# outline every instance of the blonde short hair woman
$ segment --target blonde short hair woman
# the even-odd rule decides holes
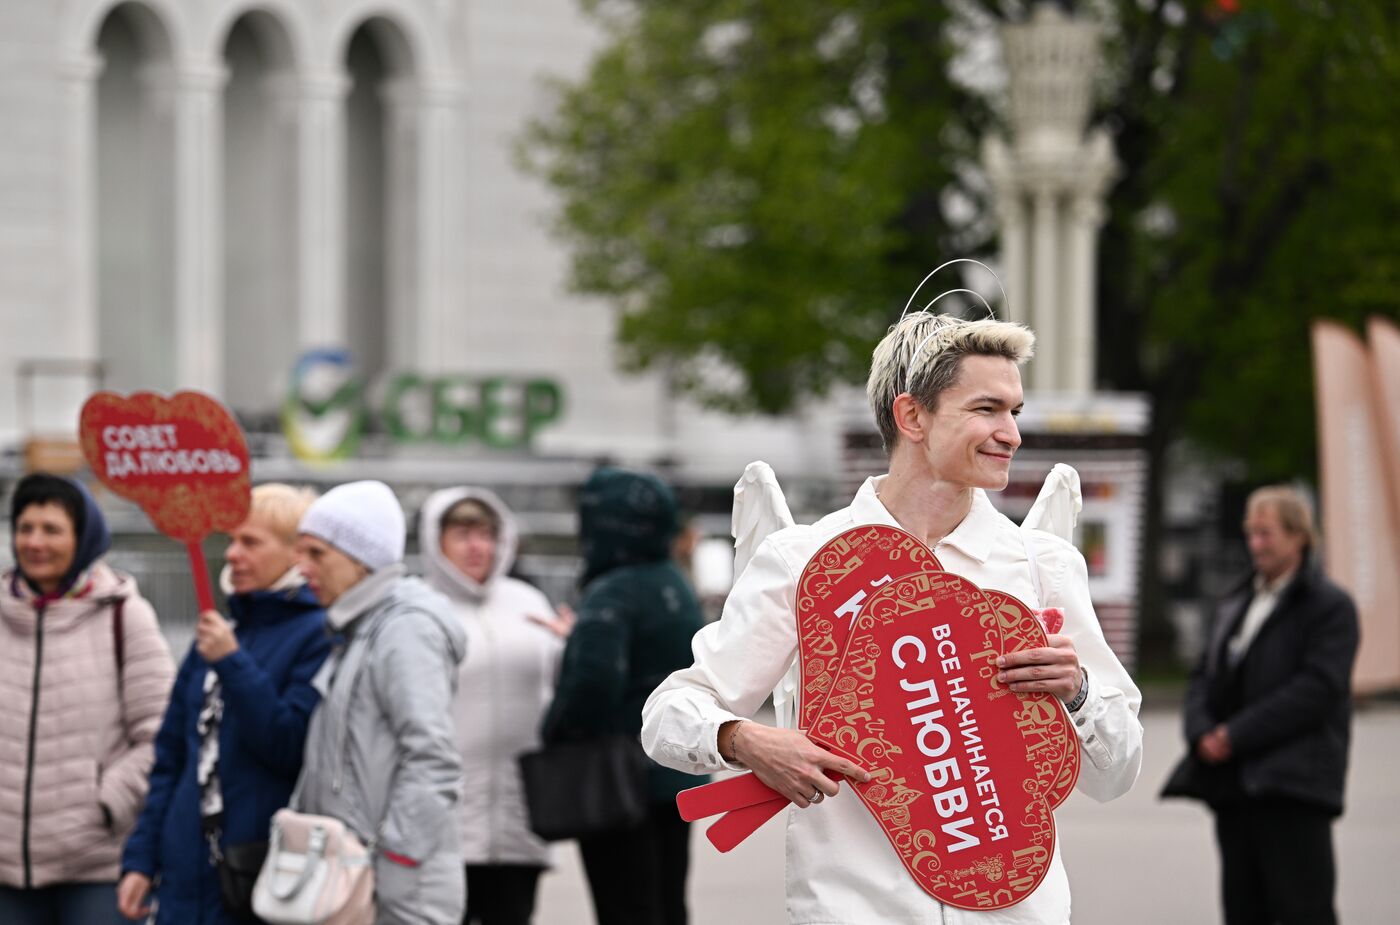
[[[307,489],[274,483],[254,487],[249,517],[232,531],[221,580],[232,621],[215,611],[200,613],[195,642],[181,666],[159,736],[146,806],[124,852],[118,899],[122,913],[132,918],[147,915],[152,885],[159,877],[157,923],[233,923],[244,896],[221,894],[219,866],[256,872],[273,813],[287,803],[299,773],[309,718],[320,698],[310,682],[330,651],[324,611],[294,566],[297,523],[316,495]]]

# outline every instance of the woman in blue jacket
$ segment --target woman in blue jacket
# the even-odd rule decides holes
[[[320,697],[311,682],[330,650],[324,612],[294,567],[297,523],[315,495],[309,491],[271,483],[255,488],[249,520],[233,531],[221,580],[227,594],[232,624],[213,610],[200,614],[195,643],[180,668],[160,732],[146,806],[125,847],[117,900],[123,914],[134,918],[148,914],[154,886],[157,925],[231,925],[239,920],[228,908],[221,893],[218,864],[226,854],[231,862],[248,854],[248,845],[267,842],[271,816],[288,802],[300,771],[308,721]]]

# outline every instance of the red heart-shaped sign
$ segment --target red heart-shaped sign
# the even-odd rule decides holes
[[[801,679],[798,727],[809,728],[835,687],[839,696],[849,696],[857,681],[852,676],[836,679],[852,622],[869,597],[894,578],[917,572],[937,572],[943,570],[934,553],[909,532],[889,525],[863,525],[836,535],[811,556],[799,579],[796,603]],[[1027,702],[1025,709],[1046,720],[1047,732],[1037,751],[1039,772],[1055,781],[1047,795],[1052,809],[1059,806],[1072,791],[1078,776],[1080,752],[1078,741],[1058,704],[1049,711],[1038,697]],[[1033,612],[1015,597],[1000,591],[983,589],[998,615],[997,624],[1003,638],[996,648],[1002,653],[1047,645],[1045,635]]]
[[[247,518],[250,502],[249,454],[244,436],[234,417],[218,401],[197,392],[183,391],[168,398],[148,391],[125,397],[107,391],[92,395],[83,406],[80,417],[80,441],[85,458],[101,482],[117,494],[138,504],[162,533],[186,543],[196,543],[212,532],[231,530]]]
[[[975,584],[950,573],[918,573],[895,579],[871,597],[851,628],[836,683],[854,678],[852,691],[830,696],[808,733],[817,741],[867,768],[873,780],[852,786],[886,834],[906,868],[923,889],[942,903],[969,910],[1003,909],[1022,900],[1038,886],[1048,870],[1056,836],[1048,795],[1052,780],[1038,773],[1033,746],[1042,730],[1022,707],[1026,701],[1054,701],[1051,694],[1014,694],[995,681],[1002,640],[996,608]]]
[[[892,526],[868,525],[847,530],[813,554],[799,579],[796,607],[801,685],[798,719],[815,739],[883,776],[855,788],[920,886],[944,903],[970,909],[1004,908],[1024,899],[1043,877],[1053,848],[1053,811],[1072,791],[1079,772],[1079,745],[1061,704],[1049,694],[1016,695],[996,682],[996,656],[1048,644],[1038,615],[1014,597],[942,572],[935,555],[914,536]],[[971,689],[986,695],[978,731],[974,787],[986,788],[993,762],[997,780],[1011,781],[1012,799],[984,807],[983,823],[994,818],[987,839],[1002,850],[956,859],[978,837],[966,834],[973,822],[943,822],[953,828],[940,842],[927,827],[912,836],[910,827],[919,812],[955,806],[957,798],[932,787],[941,772],[907,746],[885,736],[886,724],[899,713],[886,691],[883,707],[871,671],[870,652],[881,649],[881,633],[900,632],[900,640],[947,606],[950,594],[964,622],[950,621],[928,630],[963,633],[957,644],[935,638],[937,646],[957,645],[970,654],[963,660],[977,675],[954,697],[971,704]],[[687,791],[677,801],[685,818],[694,819],[731,809],[706,834],[721,851],[730,850],[788,803],[747,774]],[[873,608],[887,617],[893,607],[910,617],[905,624],[872,629]]]

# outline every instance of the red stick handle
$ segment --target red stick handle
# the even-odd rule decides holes
[[[677,796],[676,800],[679,813],[684,820],[692,821],[751,805],[766,803],[775,799],[787,803],[786,799],[765,785],[753,773],[745,773],[682,791]]]
[[[729,852],[769,820],[791,804],[782,797],[776,799],[735,809],[723,815],[707,829],[706,836],[720,852]]]
[[[214,609],[215,604],[212,592],[206,560],[200,542],[186,543],[186,548],[190,563],[198,603],[200,612]]]

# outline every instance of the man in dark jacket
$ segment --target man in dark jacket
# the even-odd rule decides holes
[[[1168,782],[1163,795],[1203,799],[1214,811],[1222,864],[1222,898],[1227,925],[1284,923],[1335,924],[1335,877],[1331,824],[1342,811],[1350,725],[1350,679],[1359,636],[1355,606],[1348,595],[1323,575],[1311,557],[1313,530],[1309,507],[1299,492],[1283,485],[1256,490],[1248,500],[1244,527],[1254,568],[1253,578],[1222,602],[1209,644],[1191,680],[1185,711],[1185,733],[1189,751]]]
[[[542,726],[546,744],[586,740],[613,734],[640,735],[641,709],[652,690],[674,671],[691,664],[690,640],[703,624],[699,602],[671,556],[671,544],[679,528],[677,505],[672,491],[656,477],[604,467],[594,473],[580,492],[580,536],[585,568],[578,621],[567,643],[555,697]],[[686,921],[685,884],[688,865],[688,825],[678,817],[674,796],[681,790],[703,783],[704,779],[651,764],[649,779],[651,804],[647,819],[640,826],[579,839],[599,925],[682,925]]]

